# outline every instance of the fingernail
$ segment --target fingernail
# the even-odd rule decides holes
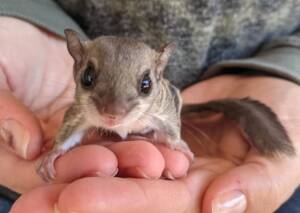
[[[9,119],[10,120],[5,120],[0,123],[0,139],[6,144],[10,147],[22,157],[26,159],[27,157],[27,149],[30,139],[30,135],[28,130],[19,122],[15,120]]]
[[[162,174],[162,176],[170,180],[174,180],[175,178],[171,172],[169,171],[171,170],[165,169]]]
[[[54,205],[54,213],[61,213],[61,212],[58,208],[58,206],[56,202]],[[79,212],[72,211],[69,213],[77,213]]]
[[[125,169],[124,169],[122,173],[126,174],[128,176],[135,177],[139,177],[147,179],[150,179],[150,177],[144,173],[144,171],[139,167],[130,167]]]
[[[243,213],[246,211],[247,203],[246,196],[242,193],[239,191],[233,191],[224,194],[219,197],[215,198],[212,203],[212,213]]]
[[[114,172],[110,174],[108,174],[98,171],[91,174],[91,176],[102,177],[114,177],[118,172],[118,167],[115,171],[114,169]]]
[[[116,169],[112,174],[111,176],[113,177],[117,175],[119,171],[117,167]]]
[[[54,205],[54,213],[60,213],[60,209],[59,211],[58,207],[56,202]]]

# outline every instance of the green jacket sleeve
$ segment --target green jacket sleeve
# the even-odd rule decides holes
[[[51,0],[0,0],[0,15],[5,16],[9,16],[19,18],[25,20],[42,28],[46,29],[51,32],[59,36],[64,37],[64,28],[71,28],[75,30],[80,33],[83,37],[87,37],[84,33],[76,23],[59,7],[56,3]]]
[[[233,74],[244,74],[261,75],[265,75],[277,77],[289,80],[298,84],[300,84],[300,34],[296,34],[286,37],[282,37],[271,41],[265,45],[252,57],[244,59],[236,60],[229,60],[218,63],[207,70],[203,75],[203,79],[209,78],[214,76],[228,73]]]

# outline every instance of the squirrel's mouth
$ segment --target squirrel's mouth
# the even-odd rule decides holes
[[[100,115],[100,118],[102,122],[106,127],[111,127],[109,128],[116,127],[122,125],[122,122],[124,117],[122,116],[114,116]]]
[[[106,125],[110,127],[112,127],[120,125],[121,121],[120,123],[120,119],[116,119],[106,118],[105,117],[103,118],[102,119],[105,124]]]

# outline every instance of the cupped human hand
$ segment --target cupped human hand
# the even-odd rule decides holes
[[[72,66],[72,60],[68,55],[66,50],[64,41],[60,38],[40,29],[33,25],[19,19],[8,17],[0,17],[0,39],[1,43],[0,58],[0,148],[1,155],[0,172],[0,184],[4,185],[18,192],[23,192],[43,183],[39,177],[35,175],[35,161],[26,161],[36,159],[40,155],[41,151],[44,146],[56,130],[49,125],[55,126],[60,119],[58,114],[66,105],[72,101],[72,89],[74,86],[72,82],[72,72],[68,71]]]
[[[23,193],[37,187],[46,185],[36,173],[36,169],[45,151],[50,145],[62,121],[64,113],[73,100],[75,86],[73,79],[73,59],[69,56],[64,39],[56,36],[31,24],[18,19],[7,17],[0,17],[0,39],[1,43],[0,58],[0,151],[1,158],[0,165],[0,184],[18,192]],[[170,151],[163,147],[156,146],[142,141],[132,141],[101,146],[92,144],[76,148],[59,159],[56,163],[57,174],[56,183],[67,183],[79,178],[87,176],[107,177],[116,175],[156,179],[162,176],[170,178],[176,178],[185,175],[190,163],[182,153]],[[93,137],[89,140],[100,140],[100,138]]]
[[[216,126],[213,121],[209,125],[200,123],[196,118],[189,122],[197,125],[201,130],[206,130],[205,134],[209,139],[206,144],[201,144],[202,148],[198,149],[201,156],[208,155],[204,158],[211,164],[207,165],[211,171],[217,172],[216,176],[212,178],[206,190],[201,203],[201,212],[273,212],[281,206],[293,193],[298,188],[300,181],[300,173],[297,167],[300,160],[299,154],[300,124],[300,114],[298,109],[300,90],[299,85],[281,79],[269,77],[261,77],[239,76],[224,75],[207,81],[187,89],[184,93],[186,100],[190,102],[203,102],[218,98],[239,98],[250,97],[260,101],[271,107],[278,116],[283,125],[286,129],[291,139],[296,151],[296,156],[289,156],[283,155],[273,158],[260,156],[254,148],[250,145],[251,141],[245,141],[245,136],[237,129],[235,124],[223,119],[219,120]],[[213,164],[211,160],[213,158],[219,161],[232,163],[229,167],[222,171],[215,171],[216,168],[220,169],[222,164],[218,162],[219,166]],[[217,144],[214,146],[204,146],[208,143],[212,143]],[[187,135],[192,135],[191,130]],[[196,93],[200,94],[195,97]]]
[[[298,169],[299,161],[299,156],[281,156],[277,158],[269,158],[261,156],[245,140],[237,126],[233,123],[219,116],[215,116],[205,120],[197,118],[183,118],[183,137],[190,145],[197,156],[186,176],[172,181],[152,178],[88,177],[79,179],[69,184],[56,184],[37,188],[23,195],[13,207],[11,212],[53,212],[55,208],[57,212],[85,212],[89,213],[98,212],[152,212],[202,212],[206,213],[231,212],[235,213],[244,212],[273,212],[290,197],[294,190],[298,187],[300,173]],[[222,75],[192,86],[183,92],[185,103],[205,102],[210,100],[229,97],[234,98],[252,97],[265,103],[275,111],[286,128],[298,153],[299,147],[299,137],[300,114],[298,109],[300,90],[298,85],[284,80],[268,77],[253,77]],[[170,154],[168,160],[164,160],[166,166],[169,162],[173,162],[171,173],[175,177],[175,171],[185,162],[168,149],[161,148],[160,153]],[[160,155],[154,156],[150,152],[146,163],[145,153],[141,152],[139,156],[145,160],[145,165],[151,165],[154,159],[158,160]],[[128,158],[129,154],[124,152],[124,158]],[[147,168],[143,172],[153,173]],[[118,152],[119,146],[116,150],[112,148],[113,152]]]

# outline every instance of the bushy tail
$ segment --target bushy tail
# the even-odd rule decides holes
[[[277,155],[282,153],[291,156],[295,154],[295,150],[285,129],[274,112],[266,105],[258,101],[248,98],[241,99],[223,99],[212,101],[206,103],[187,105],[183,106],[181,113],[181,116],[194,115],[198,113],[210,112],[221,113],[227,118],[236,122],[241,128],[247,136],[249,141],[257,150],[261,155],[272,156]]]

